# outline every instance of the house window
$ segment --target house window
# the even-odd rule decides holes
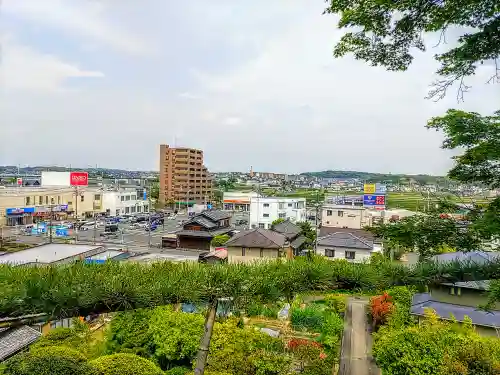
[[[284,203],[279,203],[279,209],[284,209]]]
[[[130,213],[130,207],[125,207],[125,212],[126,214]]]
[[[43,204],[43,197],[41,196],[37,197],[40,198],[38,200],[38,204],[41,205]]]
[[[131,213],[135,213],[136,208],[137,207],[134,206],[130,207]]]
[[[122,202],[126,199],[125,198],[124,196],[121,196],[121,200]]]
[[[45,204],[48,205],[48,196],[45,196]]]
[[[265,218],[269,218],[269,214],[268,213],[264,213],[263,216]]]
[[[327,216],[332,216],[333,212],[332,210],[327,210]]]
[[[245,256],[246,254],[246,248],[242,247],[241,250],[241,256]]]
[[[126,201],[130,201],[130,197],[128,194],[125,199]]]
[[[131,196],[131,200],[137,200],[137,197],[135,196]]]
[[[29,205],[30,205],[30,197],[28,197],[30,196],[26,197],[25,201],[27,202],[24,204]]]
[[[335,257],[335,250],[333,249],[325,249],[325,256],[328,257]]]
[[[268,203],[264,203],[263,206],[264,207],[269,207],[269,204]]]
[[[263,248],[260,248],[260,257],[262,258],[264,256],[264,252]]]
[[[84,202],[84,195],[82,195],[80,196],[81,202]]]
[[[340,210],[338,212],[338,217],[343,217],[344,216],[344,212]]]
[[[354,260],[355,258],[355,252],[353,251],[346,251],[345,254],[345,259],[347,259]]]
[[[94,196],[94,200],[97,201],[99,201],[101,198],[100,194],[95,194]]]
[[[292,207],[293,205],[293,203],[288,203],[288,207]]]
[[[286,213],[279,213],[278,216],[279,218],[283,218],[284,219],[286,217]]]
[[[260,229],[264,229],[265,227],[264,223],[259,223],[258,225]]]

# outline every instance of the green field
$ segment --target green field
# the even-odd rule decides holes
[[[387,196],[387,207],[394,209],[398,208],[402,209],[406,209],[414,211],[427,211],[428,207],[432,209],[439,199],[447,198],[457,203],[463,203],[465,204],[473,202],[483,204],[489,201],[483,197],[460,197],[446,193],[431,193],[428,198],[427,193],[413,192],[389,192]],[[322,191],[315,189],[299,189],[292,192],[281,192],[276,189],[270,188],[262,188],[262,193],[267,196],[296,197],[306,198],[309,204],[319,198],[320,202],[324,200],[325,196],[363,195],[359,192],[348,191],[344,192]],[[234,191],[252,191],[250,187],[244,185],[235,187]]]

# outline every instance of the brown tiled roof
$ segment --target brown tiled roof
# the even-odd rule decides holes
[[[226,242],[225,246],[239,247],[256,248],[262,248],[277,249],[282,248],[285,244],[286,240],[285,236],[279,233],[269,230],[258,228],[255,229],[243,231],[239,233],[234,236],[227,242]]]

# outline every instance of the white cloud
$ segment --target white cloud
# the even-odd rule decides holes
[[[107,9],[104,3],[91,1],[71,0],[4,0],[2,10],[5,14],[17,16],[39,25],[52,27],[63,33],[68,32],[77,36],[91,39],[120,51],[140,55],[154,53],[154,49],[148,40],[140,38],[125,27],[120,27],[115,23],[106,18]],[[114,6],[118,6],[117,2]]]
[[[102,72],[82,69],[74,64],[63,61],[54,55],[42,54],[29,47],[16,44],[11,38],[4,38],[2,60],[0,67],[0,88],[5,91],[8,90],[26,90],[31,92],[35,91],[52,92],[63,89],[68,79],[101,78],[105,76]]]
[[[179,96],[180,98],[189,99],[199,99],[200,97],[200,96],[193,94],[189,92],[182,92],[184,93],[180,93]]]

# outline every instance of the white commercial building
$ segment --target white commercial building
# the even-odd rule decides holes
[[[223,192],[223,210],[230,211],[243,211],[245,212],[250,211],[250,207],[251,199],[254,198],[259,197],[259,193],[251,191],[253,192]]]
[[[250,206],[250,227],[255,228],[259,227],[265,229],[270,229],[273,221],[280,218],[294,222],[306,221],[306,198],[301,198],[253,197],[252,196]]]
[[[108,216],[118,216],[128,214],[140,213],[149,211],[149,204],[148,200],[144,200],[144,198],[137,189],[120,189],[115,191],[103,191],[103,208]]]

